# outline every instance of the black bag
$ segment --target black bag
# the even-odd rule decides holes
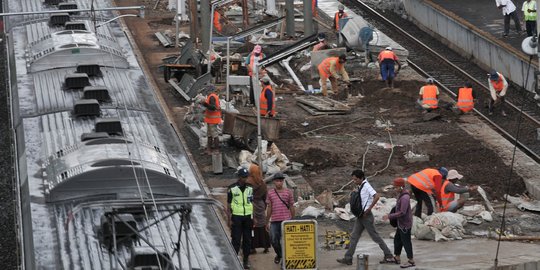
[[[360,217],[362,216],[364,211],[364,207],[362,207],[362,202],[360,193],[362,189],[365,182],[356,190],[355,190],[351,193],[350,200],[350,205],[351,211],[356,217]]]
[[[398,222],[397,219],[390,219],[390,225],[395,228],[398,226]],[[391,209],[390,214],[392,214],[396,212],[396,206],[395,206]]]

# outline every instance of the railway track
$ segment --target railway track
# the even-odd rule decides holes
[[[495,129],[510,141],[515,142],[517,137],[517,144],[520,149],[540,163],[540,144],[537,139],[537,131],[540,127],[540,108],[533,98],[534,94],[510,82],[504,107],[509,116],[505,117],[496,112],[489,117],[487,106],[489,99],[489,91],[487,77],[488,72],[450,49],[446,45],[427,34],[415,25],[392,12],[385,12],[384,15],[362,2],[357,0],[346,1],[347,5],[391,38],[409,51],[408,63],[410,67],[427,77],[433,77],[437,82],[447,93],[456,98],[458,89],[467,81],[472,83],[476,96],[475,112]]]

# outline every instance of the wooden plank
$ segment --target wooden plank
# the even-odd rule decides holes
[[[314,97],[306,96],[304,97],[298,97],[295,99],[299,102],[314,108],[320,111],[342,111],[346,112],[350,111],[350,107],[342,103],[333,101],[333,100]]]
[[[179,86],[175,81],[171,79],[171,80],[168,81],[171,86],[173,86],[174,89],[184,97],[187,101],[191,101],[191,97],[188,96]]]
[[[336,115],[345,114],[348,112],[342,111],[327,111],[321,112],[323,111],[317,111],[313,108],[301,103],[298,103],[296,104],[305,110],[309,113],[314,116],[327,115]]]

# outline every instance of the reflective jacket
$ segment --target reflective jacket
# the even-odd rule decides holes
[[[220,22],[221,18],[221,14],[217,11],[214,11],[213,25],[217,32],[221,32],[222,30],[222,26]]]
[[[268,113],[268,101],[265,95],[265,94],[267,90],[272,92],[272,103],[271,114],[275,116],[276,113],[275,108],[275,93],[271,85],[266,85],[261,92],[260,97],[260,113],[263,117],[264,116]]]
[[[459,109],[464,112],[468,112],[472,110],[474,107],[474,102],[472,92],[472,88],[466,88],[464,87],[459,89],[458,96],[458,100],[456,105],[458,109]]]
[[[398,59],[394,52],[389,50],[384,50],[379,53],[378,58],[379,62],[383,62],[383,61],[388,59],[389,60],[397,61]]]
[[[241,216],[251,216],[253,213],[253,203],[252,205],[253,197],[253,188],[247,184],[245,188],[243,193],[240,188],[240,187],[237,185],[230,189],[232,197],[231,206],[232,215]]]
[[[496,91],[496,92],[500,92],[502,91],[504,87],[504,83],[502,75],[499,74],[499,79],[497,81],[491,80],[490,81],[493,87]]]
[[[205,113],[204,122],[210,124],[220,124],[222,120],[221,117],[221,111],[219,99],[218,95],[214,93],[212,93],[208,95],[206,100],[205,102],[208,106],[210,103],[210,98],[213,97],[216,101],[216,109],[217,110],[213,111],[208,108],[206,108]]]
[[[433,85],[426,85],[422,88],[424,88],[422,98],[422,104],[427,105],[429,105],[429,108],[434,109],[438,108],[437,90],[437,86]]]
[[[249,76],[253,76],[253,69],[255,60],[255,56],[256,57],[254,53],[250,53],[249,60],[248,68],[248,72]],[[259,62],[263,59],[263,55],[261,52],[258,57],[258,62]]]
[[[441,175],[438,170],[434,169],[425,169],[412,175],[407,178],[408,183],[413,186],[429,194],[433,194],[433,189],[435,189],[435,184],[434,179],[436,175],[441,176]]]
[[[339,57],[329,57],[325,59],[318,65],[318,67],[320,77],[326,79],[330,77],[339,78],[338,72],[340,73],[344,80],[349,80],[348,74],[347,73],[344,67],[344,64],[340,63],[339,62]]]
[[[336,31],[337,31],[341,30],[339,28],[339,20],[342,18],[348,17],[347,13],[345,12],[344,11],[340,17],[340,15],[339,11],[335,13],[334,22],[334,26]]]
[[[450,181],[446,180],[443,184],[441,189],[440,192],[441,204],[440,211],[448,211],[449,204],[453,201],[454,201],[455,195],[453,192],[446,193],[445,191],[445,187],[449,184]]]

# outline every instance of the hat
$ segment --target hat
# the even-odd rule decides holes
[[[340,56],[339,54],[339,60],[346,61],[346,55],[345,54],[341,54]]]
[[[434,83],[434,79],[431,77],[430,77],[426,79],[426,82],[429,83]]]
[[[465,82],[464,86],[468,88],[471,88],[472,86],[471,82]]]
[[[490,73],[490,79],[493,80],[497,80],[499,77],[499,75],[496,70],[491,70]]]
[[[256,45],[253,50],[253,53],[261,53],[262,51],[262,47],[260,45]]]
[[[463,178],[463,175],[459,174],[456,170],[452,169],[453,170],[448,171],[447,179],[451,180],[452,179],[456,179],[460,180],[459,179]]]
[[[318,41],[324,41],[326,38],[326,34],[324,33],[319,33],[318,36]]]
[[[270,83],[270,79],[267,77],[263,77],[261,80],[261,82],[266,83]]]
[[[443,179],[446,179],[448,174],[448,172],[447,168],[443,167],[440,167],[438,170],[441,175],[442,175]]]
[[[404,187],[405,185],[405,179],[403,178],[397,178],[393,180],[393,185],[396,187]]]
[[[285,177],[282,173],[278,172],[279,173],[275,173],[272,178],[272,180],[281,179],[285,179]]]
[[[389,46],[384,49],[387,50],[392,51],[393,50],[392,47]]]
[[[240,169],[239,169],[237,173],[239,177],[243,177],[242,178],[250,176],[249,175],[249,173],[247,169],[243,168],[242,168]]]
[[[338,4],[338,10],[343,11],[344,10],[344,6],[340,4],[339,6]]]

